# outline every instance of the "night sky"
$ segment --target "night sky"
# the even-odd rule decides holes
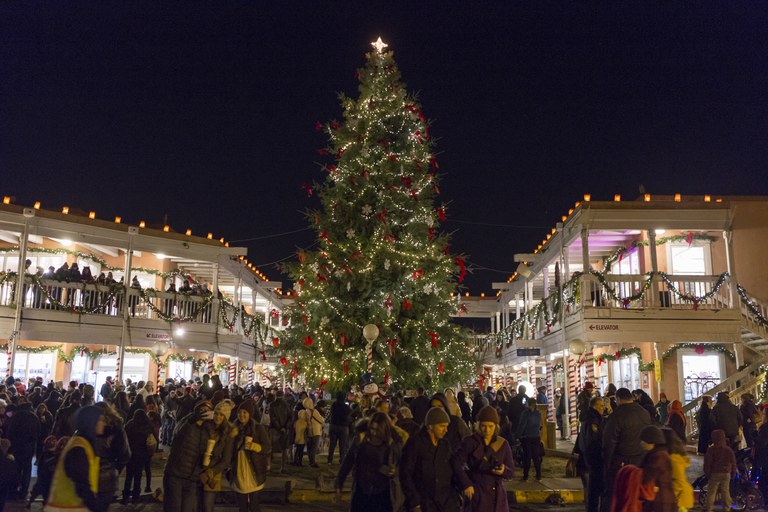
[[[95,210],[100,219],[121,215],[126,222],[162,223],[165,214],[175,231],[212,232],[229,240],[254,239],[307,228],[302,211],[318,204],[301,190],[301,184],[322,179],[317,151],[326,141],[313,125],[341,115],[337,92],[357,95],[354,73],[378,36],[390,45],[409,90],[419,92],[425,114],[434,121],[430,133],[437,138],[443,200],[449,204],[445,229],[454,233],[452,250],[467,253],[475,270],[468,283],[471,293],[490,292],[492,281],[504,281],[514,269],[513,252],[530,252],[568,209],[588,191],[594,200],[611,199],[615,192],[634,200],[642,184],[650,194],[768,194],[768,7],[759,2],[593,2],[563,3],[527,2],[97,2],[3,2],[0,6],[0,192],[27,206],[40,199],[44,208]],[[249,246],[250,258],[272,279],[283,278],[271,263],[286,258],[315,239],[311,230],[236,244]]]

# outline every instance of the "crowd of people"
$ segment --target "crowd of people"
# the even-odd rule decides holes
[[[151,493],[167,511],[212,510],[222,490],[232,490],[241,511],[259,511],[259,495],[270,474],[290,473],[292,466],[338,464],[335,486],[339,492],[352,475],[351,511],[500,512],[509,510],[504,480],[513,478],[516,466],[522,466],[521,480],[542,479],[542,405],[548,403],[544,387],[527,396],[526,387],[460,391],[448,389],[430,394],[420,387],[412,397],[400,392],[385,394],[372,382],[355,393],[339,391],[332,397],[324,393],[223,384],[216,374],[187,382],[169,379],[157,388],[153,382],[115,382],[109,377],[97,393],[92,385],[70,382],[66,389],[37,380],[24,384],[10,377],[0,389],[0,510],[6,499],[31,501],[42,496],[48,510],[107,510],[114,501],[129,503]],[[590,382],[576,396],[579,427],[576,445],[588,512],[639,509],[678,512],[693,507],[693,491],[684,474],[690,462],[685,449],[685,419],[679,401],[668,402],[664,396],[655,404],[645,392],[610,386],[602,397]],[[758,422],[758,410],[751,396],[743,397],[741,408],[731,403],[727,393],[720,393],[713,408],[706,399],[697,414],[700,443],[711,488],[727,491],[731,473],[736,470],[731,458],[742,434],[756,451],[756,465],[768,468],[768,421]],[[168,451],[161,483],[153,480],[151,460],[156,450]],[[30,490],[33,463],[37,465],[37,480]],[[124,473],[124,485],[117,489],[118,474]]]

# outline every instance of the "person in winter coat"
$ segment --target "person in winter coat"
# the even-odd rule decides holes
[[[207,421],[205,426],[208,430],[208,441],[202,463],[201,481],[203,489],[203,512],[210,512],[214,510],[216,496],[222,489],[222,476],[232,464],[234,439],[238,433],[238,429],[229,423],[229,419],[234,408],[234,403],[228,399],[224,399],[215,406],[213,420]]]
[[[445,396],[443,393],[435,393],[431,399],[431,407],[440,407],[449,415],[450,421],[446,438],[452,448],[456,448],[460,445],[463,438],[471,434],[468,427],[460,417],[452,415],[450,413],[449,405]]]
[[[310,467],[317,468],[319,467],[316,461],[316,457],[323,431],[324,418],[315,407],[311,398],[307,397],[303,401],[304,410],[298,413],[305,416],[308,425],[306,435],[306,440],[309,462]]]
[[[53,476],[49,498],[43,511],[50,512],[57,512],[63,510],[101,512],[106,511],[108,506],[98,499],[98,473],[93,466],[99,464],[96,446],[96,439],[104,434],[106,423],[103,409],[93,406],[80,409],[75,418],[76,434],[70,438],[59,459]]]
[[[238,508],[240,512],[257,512],[259,508],[259,498],[258,494],[265,486],[267,471],[267,464],[272,450],[270,437],[265,427],[255,421],[256,410],[255,403],[250,399],[246,399],[239,405],[235,427],[237,431],[233,441],[233,457],[231,463],[231,486],[237,495]]]
[[[285,400],[283,391],[277,390],[274,401],[269,404],[269,432],[270,436],[272,453],[281,453],[279,472],[286,472],[286,465],[288,462],[288,453],[290,446],[290,442],[289,431],[293,421],[291,409]]]
[[[26,499],[31,479],[32,461],[35,455],[40,434],[40,422],[32,409],[32,405],[25,400],[20,403],[6,426],[6,437],[11,441],[10,454],[14,456],[18,470],[17,481],[19,485],[18,494],[22,499]]]
[[[467,501],[465,512],[509,512],[509,507],[503,480],[512,478],[514,474],[514,462],[511,449],[507,441],[498,436],[499,424],[499,415],[493,407],[487,406],[478,412],[476,419],[477,427],[476,433],[463,439],[459,448],[455,451],[451,461],[455,475]]]
[[[46,438],[47,438],[51,435],[53,428],[53,417],[44,403],[40,403],[37,407],[36,414],[40,423],[40,432],[36,452],[38,460],[42,457],[43,451],[43,444]]]
[[[61,392],[54,390],[49,394],[47,399],[43,402],[46,406],[48,410],[53,416],[55,418],[58,410],[61,405]]]
[[[409,438],[416,435],[422,427],[417,424],[412,417],[412,413],[409,408],[404,406],[399,409],[397,413],[397,419],[395,425],[399,428],[403,430],[408,434]]]
[[[664,434],[672,468],[672,481],[673,489],[679,512],[686,512],[694,506],[694,491],[686,476],[686,470],[690,465],[690,459],[688,456],[685,445],[679,438],[675,432],[668,428],[662,429]]]
[[[101,401],[95,407],[100,408],[104,411],[105,425],[104,434],[97,439],[96,448],[99,455],[99,470],[97,499],[107,508],[114,500],[115,494],[118,490],[118,475],[130,460],[131,453],[122,418],[108,403]]]
[[[647,410],[635,401],[630,391],[625,388],[619,388],[616,393],[617,407],[607,420],[604,427],[602,449],[605,475],[603,482],[605,487],[601,503],[601,511],[609,512],[611,507],[614,480],[620,467],[626,464],[639,465],[645,453],[640,444],[641,433],[645,427],[651,424],[651,418]]]
[[[200,471],[200,465],[207,447],[209,432],[204,426],[206,421],[212,420],[214,416],[212,404],[208,401],[200,401],[195,407],[193,412],[180,421],[174,435],[165,469],[163,482],[164,494],[163,508],[164,512],[181,512],[194,511],[198,509],[198,486]]]
[[[686,437],[686,420],[682,410],[682,403],[678,400],[674,400],[670,406],[667,424],[671,430],[675,432],[683,443],[685,443]]]
[[[667,425],[670,403],[665,393],[661,392],[659,395],[659,401],[655,404],[656,413],[658,420],[661,425]]]
[[[422,512],[460,512],[460,497],[453,487],[454,474],[451,463],[452,449],[445,437],[450,421],[448,414],[441,408],[432,408],[427,412],[424,425],[406,444],[403,450],[400,475],[400,479],[408,510]]]
[[[75,412],[80,409],[81,394],[78,390],[74,390],[65,400],[62,406],[58,408],[54,423],[54,435],[60,437],[65,436],[69,437],[73,435],[74,431],[74,424],[73,420]]]
[[[122,496],[122,503],[126,504],[129,498],[132,497],[134,503],[138,502],[140,496],[141,486],[141,478],[142,470],[147,460],[151,458],[154,449],[148,442],[150,435],[155,441],[155,447],[157,442],[153,428],[146,413],[139,409],[134,414],[132,419],[126,424],[125,429],[131,453],[129,461],[126,468],[126,476]]]
[[[724,431],[731,449],[735,451],[738,450],[739,442],[739,429],[743,422],[739,408],[731,402],[727,392],[719,392],[716,399],[716,403],[712,410],[710,417],[713,430],[720,429]]]
[[[413,398],[409,405],[413,415],[414,420],[418,425],[422,425],[427,412],[431,408],[429,398],[425,395],[425,391],[423,387],[418,387],[416,391],[417,396]]]
[[[591,399],[594,393],[594,384],[591,382],[586,382],[582,390],[578,394],[576,399],[577,407],[577,417],[579,418],[589,410],[590,406]]]
[[[42,496],[44,505],[47,502],[50,491],[53,476],[60,453],[57,449],[57,439],[53,436],[49,435],[43,443],[42,451],[37,460],[38,471],[37,472],[37,479],[30,493],[27,503],[27,508],[31,508],[31,504],[38,496]]]
[[[590,404],[590,408],[580,419],[580,430],[577,441],[579,450],[585,462],[587,473],[587,487],[585,491],[587,512],[598,512],[600,508],[600,497],[604,489],[603,480],[604,466],[602,456],[602,441],[604,426],[603,410],[605,406],[602,397],[592,397]]]
[[[641,406],[647,411],[652,420],[658,422],[657,412],[654,404],[651,398],[643,389],[637,389],[631,392],[634,398],[638,403]]]
[[[731,510],[730,481],[737,471],[736,459],[733,451],[729,446],[725,431],[716,428],[712,433],[711,438],[713,443],[708,449],[704,459],[704,472],[709,480],[707,490],[707,501],[705,512],[712,512],[718,491],[723,500],[724,510]]]
[[[700,455],[704,455],[709,447],[712,428],[711,417],[711,402],[712,400],[710,396],[704,395],[702,398],[702,402],[696,414],[696,419],[699,435],[697,453]]]
[[[758,475],[760,476],[758,485],[761,491],[765,495],[768,490],[768,408],[762,409],[762,422],[757,434],[754,447],[754,466]]]
[[[516,431],[519,420],[525,408],[525,404],[528,399],[527,395],[525,393],[525,387],[521,385],[518,388],[518,394],[510,399],[508,409],[508,416],[510,423],[510,429],[514,432]]]
[[[355,437],[348,453],[339,471],[336,482],[337,495],[339,495],[349,473],[353,472],[353,485],[350,512],[398,512],[402,509],[404,499],[401,489],[399,476],[402,447],[392,432],[390,421],[384,413],[375,413],[368,422],[366,430]]]
[[[757,433],[756,419],[758,418],[758,409],[754,402],[754,397],[749,393],[745,393],[741,395],[741,402],[740,411],[742,419],[742,430],[747,446],[751,448],[753,446],[755,437]]]
[[[642,508],[643,512],[678,512],[673,486],[672,464],[666,446],[666,440],[660,428],[654,425],[648,425],[641,431],[641,446],[646,452],[640,465],[643,471],[643,477],[642,484],[647,485],[651,484],[657,489],[653,500],[645,501]]]
[[[541,439],[541,414],[537,409],[537,400],[534,398],[529,398],[526,403],[526,407],[521,416],[517,427],[516,436],[520,440],[523,451],[523,482],[528,480],[531,461],[533,461],[536,474],[535,479],[541,481],[541,466],[543,453]]]
[[[457,395],[457,400],[461,413],[461,417],[464,422],[468,425],[470,425],[472,421],[472,417],[471,410],[469,403],[467,402],[466,395],[463,391],[459,391]]]
[[[334,403],[330,406],[329,429],[329,443],[328,464],[332,463],[335,449],[337,444],[339,449],[339,463],[342,462],[348,448],[349,428],[351,416],[351,411],[349,406],[346,402],[344,392],[340,391],[336,393]]]
[[[303,404],[301,409],[296,414],[296,419],[293,426],[294,440],[294,458],[291,465],[302,467],[304,452],[307,442],[307,437],[309,433],[309,417],[304,413]]]

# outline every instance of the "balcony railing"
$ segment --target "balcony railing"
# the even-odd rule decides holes
[[[728,284],[729,274],[696,276],[684,275],[670,275],[660,272],[653,272],[643,275],[606,275],[592,271],[585,274],[577,272],[562,288],[562,294],[555,293],[543,299],[530,308],[501,332],[491,335],[496,345],[496,355],[500,357],[505,346],[509,347],[516,340],[538,339],[547,335],[560,324],[562,315],[567,318],[588,308],[610,308],[627,310],[649,308],[686,310],[708,309],[717,310],[730,308],[732,303]],[[561,314],[561,306],[564,302],[565,311]]]

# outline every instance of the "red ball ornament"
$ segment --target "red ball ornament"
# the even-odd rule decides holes
[[[308,335],[304,340],[306,346],[311,346],[313,343],[313,339],[311,335]]]
[[[695,351],[696,354],[700,355],[704,354],[705,350],[705,348],[703,344],[701,344],[696,346]]]

